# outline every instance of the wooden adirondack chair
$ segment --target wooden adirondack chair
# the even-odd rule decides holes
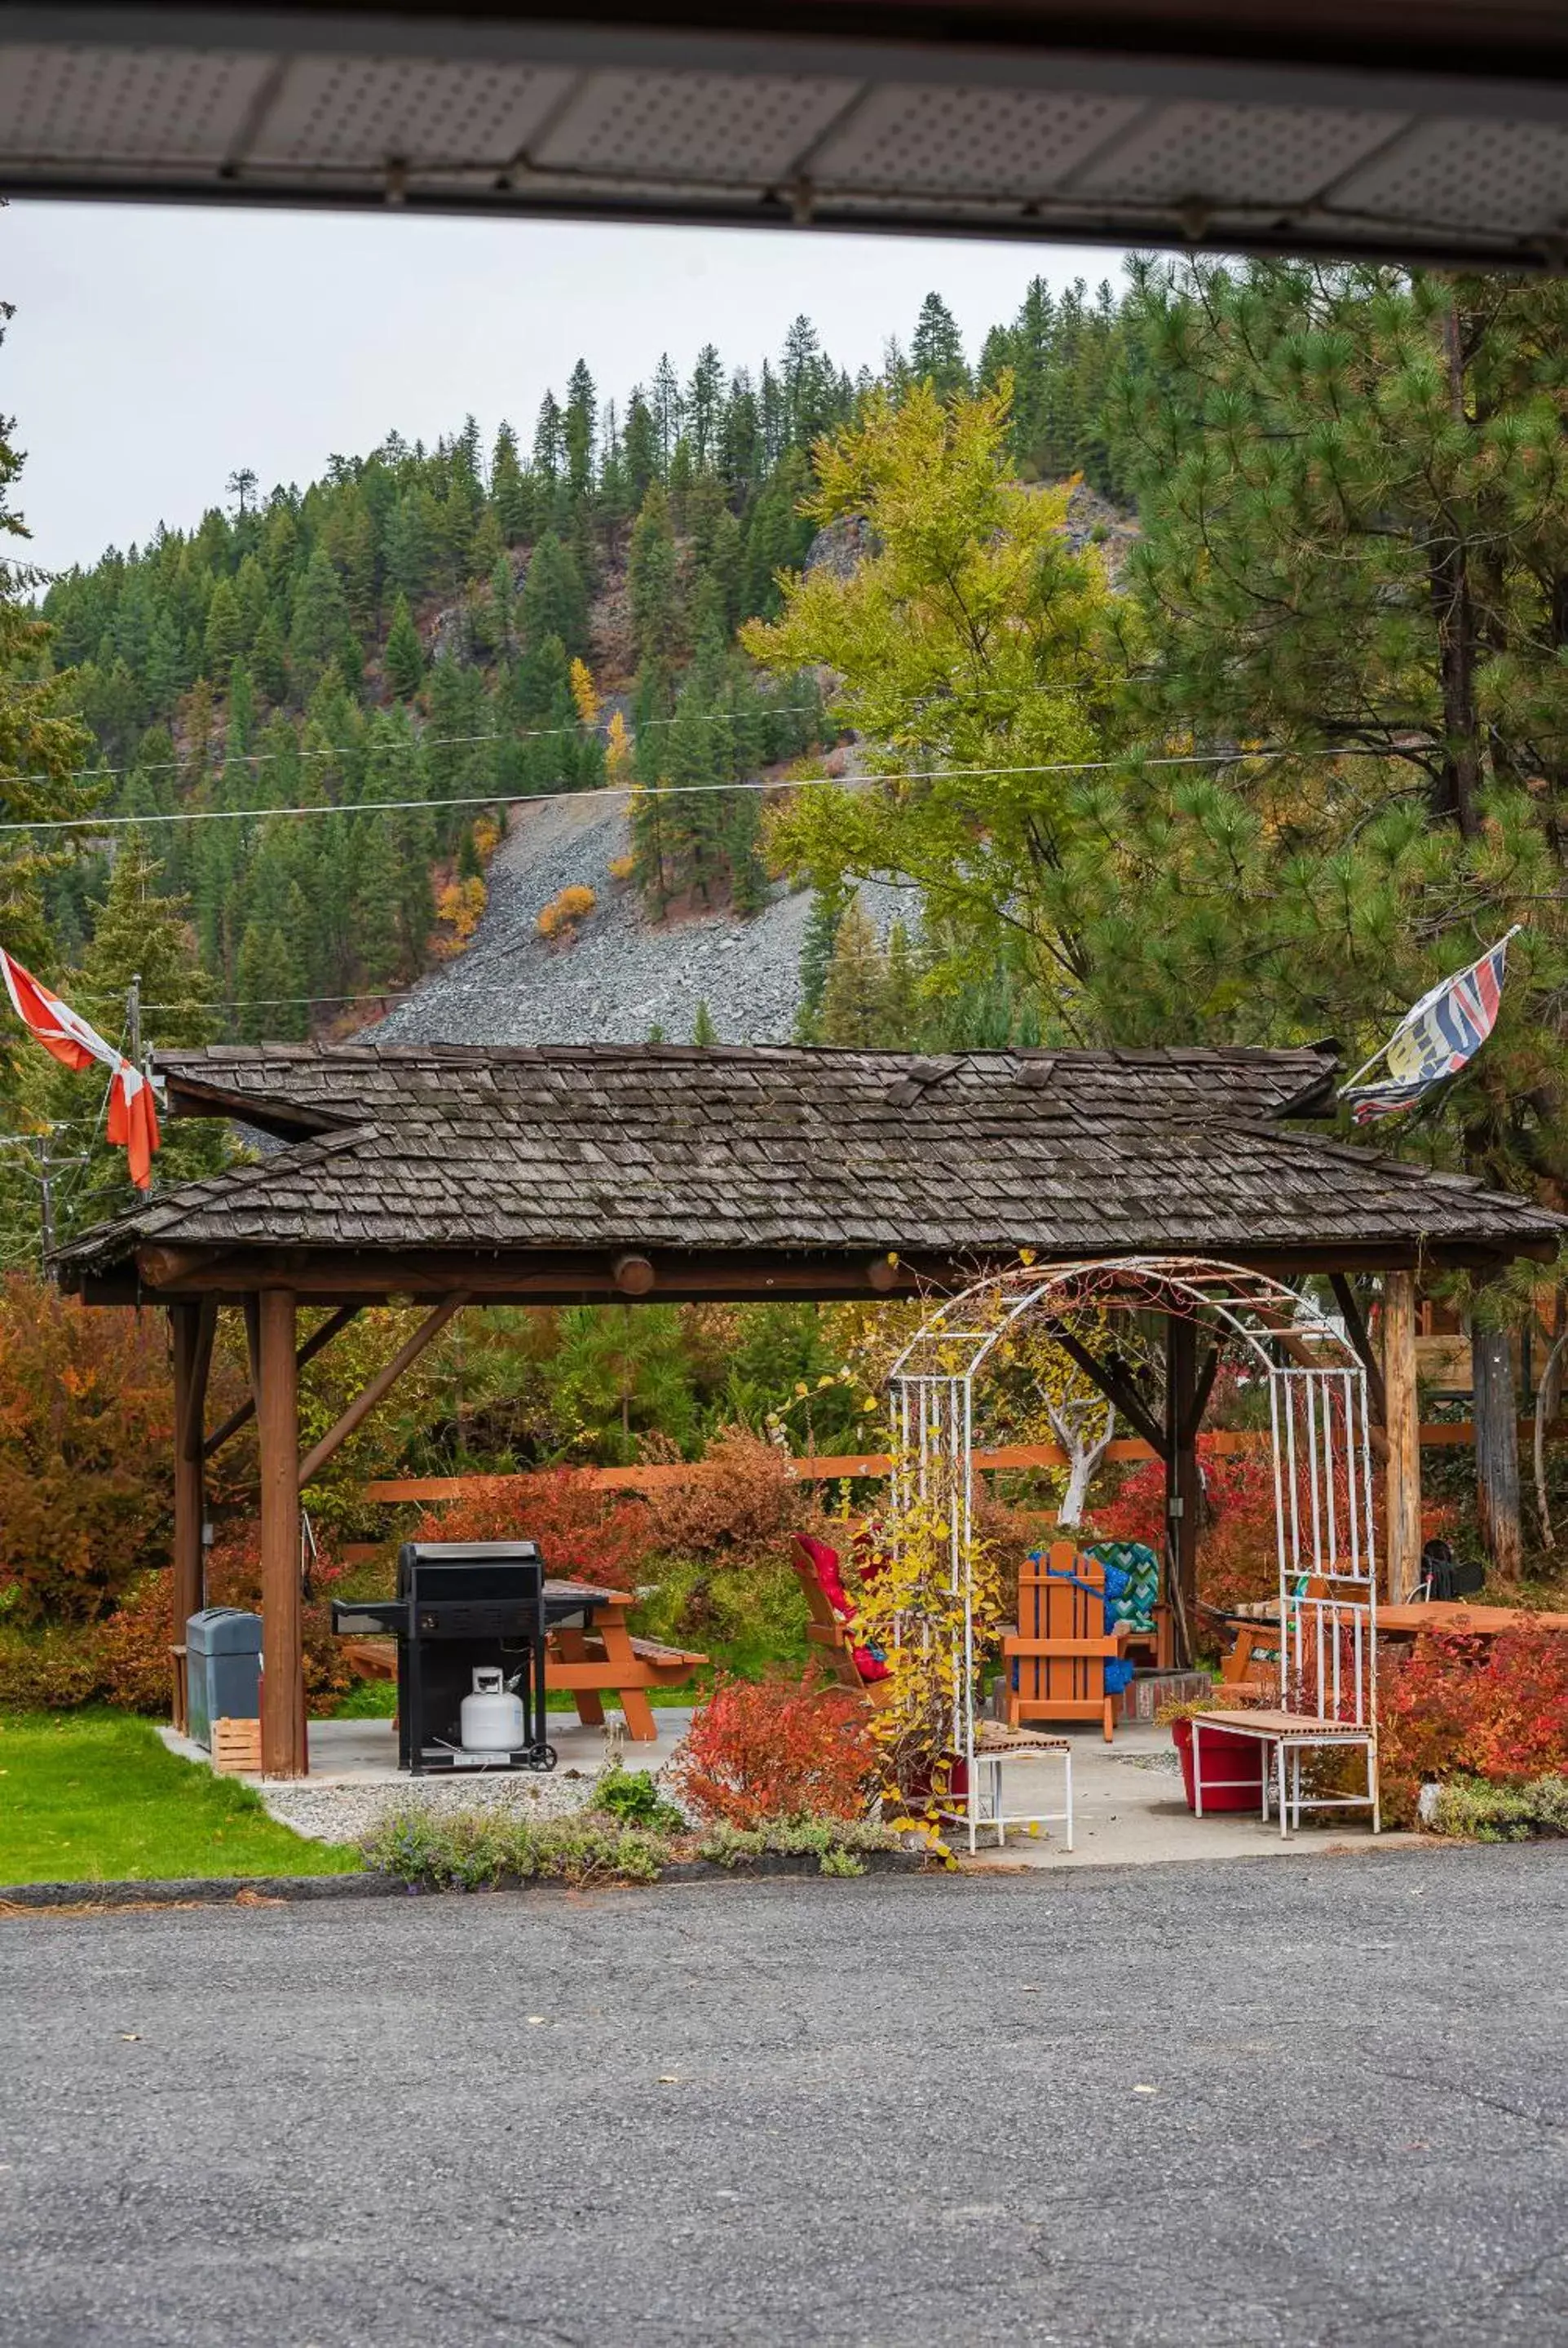
[[[880,1708],[891,1701],[891,1689],[886,1680],[865,1681],[855,1659],[853,1626],[838,1615],[825,1593],[810,1549],[800,1535],[792,1540],[791,1556],[808,1609],[807,1640],[839,1684],[855,1690],[874,1708]]]
[[[1053,1545],[1044,1560],[1026,1560],[1020,1571],[1017,1625],[1003,1632],[1004,1717],[1009,1725],[1063,1720],[1101,1720],[1106,1740],[1112,1741],[1114,1696],[1105,1692],[1105,1663],[1121,1653],[1125,1632],[1104,1630],[1103,1567],[1063,1541]]]

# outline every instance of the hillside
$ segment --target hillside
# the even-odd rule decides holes
[[[722,1043],[790,1041],[801,1002],[801,953],[812,898],[775,884],[761,911],[743,920],[727,908],[652,922],[637,891],[610,869],[630,853],[625,809],[603,799],[573,798],[522,812],[488,865],[489,901],[472,943],[462,957],[436,967],[392,1014],[365,1032],[379,1040],[515,1044],[585,1041],[637,1042],[660,1026],[671,1041],[687,1041],[703,1004]],[[595,891],[596,908],[567,940],[547,940],[538,933],[538,916],[563,888],[584,885]],[[861,891],[874,920],[884,931],[906,906],[907,893],[887,885]]]
[[[789,1025],[792,988],[784,968],[806,916],[761,868],[758,794],[727,790],[825,743],[815,677],[760,681],[735,644],[739,626],[777,610],[776,573],[806,557],[814,528],[801,511],[818,438],[849,420],[874,386],[835,366],[803,317],[776,360],[728,370],[711,344],[684,384],[664,358],[622,406],[602,399],[584,366],[542,403],[529,448],[505,424],[486,450],[473,420],[431,449],[392,434],[366,457],[333,458],[321,480],[263,493],[252,470],[235,470],[228,506],[54,582],[44,607],[100,757],[99,802],[109,814],[162,819],[145,837],[162,893],[188,909],[197,964],[183,1000],[151,1021],[150,1040],[189,1040],[197,1030],[254,1039],[351,1030],[423,980],[399,1023],[424,1022],[449,989],[460,1017],[516,963],[551,1033],[589,1022],[684,1024],[703,958],[723,956],[726,908],[753,921],[743,983],[714,983],[731,1025]],[[920,375],[947,391],[1014,371],[1013,456],[1024,479],[1056,477],[1075,464],[1105,487],[1109,464],[1095,419],[1122,325],[1110,292],[1055,298],[1037,281],[1014,322],[994,328],[973,371],[941,299],[927,297],[907,355],[890,345],[883,381],[893,393]],[[604,819],[528,819],[504,842],[486,807],[521,793],[567,794],[609,783],[674,788],[655,813],[653,844]],[[576,942],[546,949],[517,934],[537,857],[565,873],[580,821],[598,904]],[[102,849],[74,858],[46,884],[56,973],[87,968],[110,866]],[[487,889],[497,899],[458,973],[452,961]],[[630,854],[646,920],[607,868]]]

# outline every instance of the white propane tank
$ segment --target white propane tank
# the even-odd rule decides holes
[[[525,1743],[525,1710],[520,1696],[506,1690],[503,1672],[499,1667],[476,1667],[473,1672],[473,1692],[462,1700],[460,1714],[462,1748],[466,1755],[479,1755],[490,1759],[504,1760]]]

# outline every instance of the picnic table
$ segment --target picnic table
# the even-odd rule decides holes
[[[1543,1612],[1517,1608],[1472,1603],[1463,1600],[1422,1601],[1400,1604],[1377,1603],[1376,1626],[1378,1634],[1405,1640],[1436,1632],[1488,1639],[1523,1628],[1539,1628],[1568,1633],[1568,1612]],[[1273,1626],[1278,1625],[1278,1601],[1243,1603],[1228,1609],[1228,1616]]]
[[[617,1699],[633,1741],[653,1742],[659,1735],[648,1691],[679,1684],[710,1660],[706,1654],[684,1651],[630,1635],[625,1617],[635,1601],[632,1595],[571,1580],[547,1580],[543,1587],[547,1633],[546,1688],[572,1694],[580,1723],[602,1725],[606,1693]],[[343,1654],[364,1677],[396,1677],[396,1646],[392,1639],[368,1638],[343,1641]]]

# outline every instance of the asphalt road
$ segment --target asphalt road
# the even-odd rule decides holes
[[[402,2348],[692,2348],[692,2343],[1526,2343],[1568,2342],[1568,1860],[1545,1848],[1349,1855],[990,1879],[704,1884],[581,1897],[538,1895],[0,1920],[0,2341],[30,2348],[129,2343]]]

